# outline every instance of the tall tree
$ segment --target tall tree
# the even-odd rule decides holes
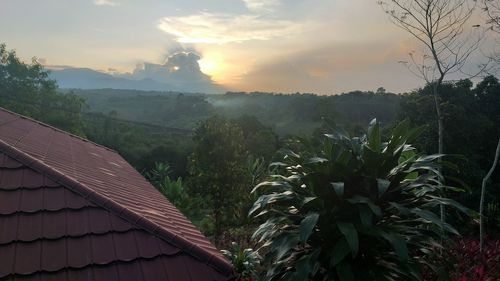
[[[481,41],[481,36],[472,38],[467,26],[475,8],[475,1],[469,0],[394,0],[388,1],[382,0],[378,2],[394,24],[409,33],[423,45],[423,55],[421,60],[415,57],[413,53],[409,54],[412,62],[407,65],[411,71],[433,86],[433,98],[437,122],[438,138],[438,154],[444,154],[444,126],[440,91],[443,83],[448,75],[462,71],[472,53],[478,49]],[[444,210],[442,209],[441,216],[444,221]]]
[[[57,92],[57,83],[49,78],[48,73],[43,66],[39,64],[34,57],[30,63],[26,63],[19,59],[15,51],[7,49],[5,44],[0,44],[0,106],[24,115],[29,116],[52,125],[59,128],[76,134],[83,135],[83,124],[81,118],[81,111],[85,104],[82,99],[72,94],[65,94]]]
[[[194,138],[194,150],[189,162],[189,169],[192,180],[191,192],[199,195],[206,200],[207,205],[211,212],[214,222],[214,239],[216,244],[219,244],[224,228],[231,224],[232,216],[238,213],[236,210],[241,197],[247,194],[249,190],[244,190],[248,182],[246,168],[246,153],[242,130],[232,121],[219,116],[215,116],[208,119],[199,126],[196,130]]]

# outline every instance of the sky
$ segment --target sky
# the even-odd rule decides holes
[[[0,42],[6,43],[8,49],[15,49],[20,57],[27,60],[34,56],[46,66],[83,67],[124,76],[144,73],[145,65],[169,67],[168,71],[176,71],[178,67],[171,63],[181,54],[197,54],[183,57],[196,58],[194,64],[215,83],[230,91],[307,92],[321,94],[333,94],[355,90],[374,90],[381,86],[392,92],[405,92],[423,85],[422,80],[410,73],[399,61],[408,60],[408,53],[419,48],[415,41],[406,33],[391,23],[375,0],[118,0],[0,0]]]

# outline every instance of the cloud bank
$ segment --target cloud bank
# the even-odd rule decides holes
[[[243,1],[248,9],[248,10],[258,12],[267,12],[271,11],[280,5],[282,3],[278,0],[243,0]]]
[[[158,25],[158,29],[175,36],[177,41],[181,43],[194,43],[223,44],[237,42],[242,42],[252,40],[265,40],[297,34],[307,30],[307,24],[294,22],[286,20],[271,19],[267,19],[255,14],[232,15],[224,14],[216,14],[203,12],[198,14],[176,17],[165,17],[161,19]]]
[[[98,6],[117,6],[120,5],[116,2],[109,0],[94,0],[94,4]]]

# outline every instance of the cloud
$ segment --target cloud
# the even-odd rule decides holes
[[[117,6],[120,5],[116,2],[109,0],[94,0],[94,4],[98,6]]]
[[[249,41],[250,40],[266,40],[294,35],[306,31],[309,27],[309,23],[301,23],[285,20],[269,19],[256,15],[251,14],[247,15],[239,15],[217,14],[203,12],[198,14],[178,17],[165,17],[161,19],[158,25],[158,29],[175,36],[177,41],[181,43],[197,43],[220,44]]]
[[[143,79],[152,79],[161,82],[171,83],[174,82],[207,82],[211,81],[209,76],[201,72],[198,61],[201,59],[199,55],[193,52],[178,52],[168,57],[164,64],[144,63],[137,66],[133,73],[134,78]]]
[[[315,92],[319,94],[333,94],[356,89],[367,90],[372,90],[382,85],[392,91],[401,92],[418,86],[418,79],[405,70],[403,66],[397,63],[398,57],[407,54],[406,45],[391,46],[391,43],[371,43],[370,48],[366,48],[366,45],[355,42],[347,42],[343,43],[331,42],[323,46],[288,54],[277,59],[271,60],[259,65],[241,77],[239,86],[241,90],[251,91],[302,92]]]
[[[242,0],[250,11],[261,12],[271,11],[282,3],[278,0]]]
[[[42,65],[44,66],[48,65],[48,60],[45,58],[36,58],[37,62]]]

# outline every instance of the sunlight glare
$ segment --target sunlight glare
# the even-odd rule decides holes
[[[224,60],[220,54],[216,53],[210,53],[202,56],[204,57],[198,61],[201,71],[206,74],[212,77],[215,81],[219,81],[223,78],[224,74],[225,66]]]

